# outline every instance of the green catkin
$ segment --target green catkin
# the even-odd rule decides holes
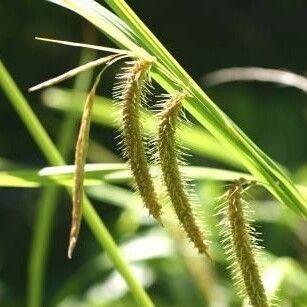
[[[97,77],[90,91],[87,96],[82,116],[81,123],[77,140],[75,152],[75,171],[74,176],[73,199],[72,218],[69,241],[68,254],[68,258],[71,259],[73,251],[75,247],[79,234],[82,216],[83,190],[84,173],[84,169],[86,158],[90,128],[91,116],[97,86],[100,80],[101,75],[103,71],[101,71]]]
[[[229,259],[232,263],[231,268],[232,266],[234,278],[238,278],[237,283],[242,293],[248,297],[251,306],[258,307],[268,307],[269,303],[266,295],[257,264],[255,259],[259,249],[256,245],[256,240],[253,236],[254,229],[249,224],[247,213],[248,209],[246,208],[247,204],[242,198],[242,196],[245,190],[243,185],[247,183],[246,179],[241,178],[236,180],[230,185],[226,198],[226,203],[227,207],[223,208],[222,211],[226,217],[222,222],[223,226],[226,226],[226,231],[224,231],[224,236],[227,243],[226,250],[229,255]]]
[[[149,76],[148,73],[152,63],[144,59],[140,58],[134,62],[122,76],[123,80],[118,88],[119,99],[122,106],[122,131],[125,153],[129,161],[130,167],[135,181],[136,187],[140,194],[145,206],[149,211],[150,214],[161,224],[161,206],[158,201],[158,199],[149,170],[141,131],[140,112],[141,103],[147,91],[146,84],[149,80]]]
[[[187,235],[197,249],[200,254],[205,254],[210,260],[211,258],[208,251],[208,247],[205,242],[203,234],[196,222],[193,213],[187,192],[186,191],[186,185],[179,168],[179,159],[176,144],[175,133],[179,115],[182,108],[182,101],[187,94],[184,92],[178,92],[166,101],[159,117],[158,138],[157,142],[159,157],[159,162],[161,166],[162,174],[171,203],[180,222]]]

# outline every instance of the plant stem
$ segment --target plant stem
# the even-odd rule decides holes
[[[64,160],[39,121],[11,77],[0,60],[0,85],[33,138],[43,153],[48,162],[52,165],[61,165],[66,164]],[[126,281],[139,306],[154,306],[147,294],[133,275],[121,254],[116,244],[102,221],[98,216],[87,197],[84,197],[84,204],[83,211],[85,220],[102,247],[104,248],[118,270]],[[67,190],[71,195],[71,192],[68,188]]]
[[[37,213],[34,221],[33,234],[33,239],[28,262],[28,286],[27,299],[28,307],[39,307],[43,306],[44,275],[45,275],[47,256],[49,251],[49,247],[51,236],[54,217],[58,202],[60,189],[57,187],[47,187],[42,192],[37,204]],[[76,118],[72,112],[67,112],[61,126],[57,142],[59,151],[65,159],[68,157],[70,152],[73,147],[73,142],[77,127]],[[87,70],[87,72],[78,76],[75,81],[74,89],[85,91],[89,85],[91,78],[91,72]],[[81,63],[91,61],[95,53],[85,49],[81,56]],[[76,96],[74,100],[79,100]]]
[[[43,296],[45,280],[44,276],[45,274],[47,257],[49,250],[49,245],[51,237],[53,216],[55,215],[57,204],[59,187],[48,187],[43,190],[37,203],[37,211],[34,222],[33,231],[33,236],[28,263],[28,273],[27,296],[27,307],[41,307],[43,302]]]

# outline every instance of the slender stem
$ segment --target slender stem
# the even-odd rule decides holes
[[[153,307],[154,305],[148,295],[144,290],[139,283],[135,278],[129,268],[126,262],[122,256],[119,249],[113,239],[109,232],[101,220],[93,207],[87,198],[84,198],[84,204],[83,211],[84,217],[93,234],[106,251],[112,260],[114,265],[124,278],[129,286],[131,291],[134,296],[138,306],[143,307]]]
[[[28,264],[28,289],[27,298],[28,307],[41,307],[43,304],[44,277],[46,268],[46,264],[51,236],[54,217],[58,202],[60,189],[57,187],[48,187],[43,190],[37,204],[37,213],[34,221],[32,246],[31,246]],[[59,151],[66,160],[73,146],[73,142],[77,127],[76,118],[72,112],[68,112],[65,117],[61,125],[60,132],[57,142]],[[75,81],[74,88],[81,90],[86,90],[91,79],[91,72],[87,71],[86,73],[78,75]],[[91,61],[93,57],[94,53],[86,49],[85,49],[81,56],[81,63]]]
[[[43,190],[37,203],[37,211],[34,222],[33,231],[33,236],[28,263],[28,274],[27,297],[27,307],[41,307],[43,302],[44,277],[46,269],[46,264],[50,240],[51,239],[52,225],[53,218],[56,211],[56,207],[58,198],[58,187],[48,187]]]
[[[39,121],[30,107],[28,103],[24,98],[1,61],[0,62],[0,85],[32,136],[35,141],[40,148],[47,160],[52,165],[59,165],[66,164],[64,160]],[[133,275],[121,254],[116,244],[102,221],[98,216],[95,210],[88,199],[84,196],[84,204],[83,211],[86,222],[101,245],[104,248],[118,270],[126,281],[139,306],[154,306],[147,294]],[[71,194],[71,190],[67,189],[70,194]]]

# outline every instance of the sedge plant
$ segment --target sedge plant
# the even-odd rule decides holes
[[[208,249],[203,236],[194,219],[184,183],[178,168],[175,147],[174,131],[179,110],[183,107],[221,143],[235,156],[239,158],[245,168],[278,200],[297,214],[306,217],[307,213],[305,200],[292,182],[276,163],[263,152],[219,109],[182,68],[124,1],[105,0],[115,14],[91,0],[50,0],[73,11],[84,17],[112,39],[122,50],[68,42],[66,44],[118,53],[117,58],[137,56],[137,60],[129,67],[119,88],[118,100],[122,102],[123,116],[123,141],[136,186],[149,212],[160,222],[161,208],[157,198],[146,157],[142,136],[139,113],[139,108],[146,91],[144,84],[151,77],[169,93],[174,93],[179,87],[184,94],[175,95],[166,102],[165,110],[162,114],[159,129],[158,149],[163,178],[176,213],[188,236],[200,253],[208,254]],[[73,220],[69,254],[70,257],[78,235],[81,218],[82,201],[84,204],[83,212],[87,221],[100,242],[104,245],[118,269],[123,275],[141,306],[151,306],[150,299],[134,279],[120,255],[114,243],[85,196],[83,197],[82,187],[91,109],[85,108],[84,117],[87,123],[81,127],[76,152],[77,167],[75,184]],[[243,286],[253,306],[269,306],[250,247],[250,241],[244,215],[241,209],[242,182],[238,179],[231,187],[227,198],[228,202],[229,231],[232,235],[232,252],[235,256],[242,274]],[[64,162],[46,135],[43,129],[34,118],[35,126],[41,133],[32,136],[41,144],[42,150],[52,164],[63,164]],[[61,76],[32,88],[34,90],[47,86],[80,72],[80,67]],[[35,118],[18,93],[14,96],[8,94],[18,107],[22,106],[28,115]],[[81,70],[90,68],[105,63],[105,57],[84,65]],[[89,94],[86,105],[92,105],[98,78]],[[33,124],[27,123],[29,129],[33,134]],[[44,143],[48,144],[48,151],[43,147]],[[146,62],[145,58],[155,59]],[[246,244],[240,238],[246,238]],[[21,118],[26,116],[20,113]],[[8,80],[2,79],[8,84]]]

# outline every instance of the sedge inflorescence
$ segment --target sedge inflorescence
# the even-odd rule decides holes
[[[211,260],[204,237],[204,233],[196,222],[195,215],[193,211],[189,195],[189,188],[186,180],[180,170],[180,167],[183,163],[181,154],[176,143],[176,128],[180,119],[180,113],[182,109],[182,103],[187,94],[184,90],[183,92],[178,92],[166,99],[163,104],[163,108],[159,115],[158,137],[156,143],[159,158],[158,159],[161,168],[163,180],[167,190],[168,197],[182,226],[188,237],[200,254],[204,254]]]
[[[68,252],[68,258],[71,258],[74,249],[77,241],[80,229],[82,216],[83,192],[83,184],[85,172],[84,170],[86,159],[90,129],[91,116],[95,97],[96,89],[99,83],[103,70],[98,74],[92,87],[87,96],[84,107],[75,150],[75,171],[74,175],[73,198],[72,219],[70,232]]]
[[[150,165],[147,160],[147,146],[142,129],[140,113],[147,98],[151,84],[150,79],[150,70],[155,59],[143,51],[138,55],[126,51],[95,46],[91,46],[114,54],[110,56],[101,58],[81,66],[36,86],[30,90],[36,90],[63,80],[84,70],[103,64],[109,65],[123,58],[133,58],[124,69],[123,73],[118,76],[119,81],[115,88],[115,99],[120,102],[122,113],[121,135],[124,155],[127,159],[134,179],[135,185],[145,206],[153,217],[161,224],[162,208],[158,198],[150,171]],[[156,143],[154,148],[157,154],[163,180],[169,199],[181,225],[188,237],[200,254],[204,254],[211,260],[204,236],[204,231],[199,227],[191,201],[190,188],[180,168],[182,164],[182,156],[177,146],[176,129],[179,121],[183,101],[188,95],[187,91],[181,89],[164,100],[162,111],[158,115],[159,122]],[[68,254],[70,259],[78,237],[80,228],[82,213],[84,169],[86,159],[92,109],[97,86],[101,77],[100,73],[87,97],[81,122],[75,153],[75,163],[76,167],[74,177],[72,218]],[[62,43],[70,45],[76,45],[76,43],[53,40],[48,40],[58,43]]]
[[[122,112],[121,117],[121,131],[123,151],[132,173],[136,189],[139,193],[145,206],[151,215],[162,225],[162,209],[150,170],[151,166],[148,160],[148,145],[142,127],[141,111],[146,102],[151,84],[150,77],[150,70],[156,59],[141,48],[134,52],[98,46],[46,39],[40,39],[67,45],[84,47],[112,53],[112,55],[100,58],[80,66],[31,88],[32,91],[49,86],[73,76],[82,71],[104,64],[109,65],[124,58],[132,58],[122,74],[118,75],[119,82],[115,87],[115,98],[120,104]],[[195,202],[191,196],[191,188],[181,170],[183,161],[176,136],[183,100],[189,95],[186,85],[182,86],[176,81],[173,86],[179,90],[164,99],[162,109],[158,115],[158,124],[157,135],[153,149],[161,170],[162,181],[166,189],[167,197],[172,206],[182,228],[199,253],[205,255],[210,259],[209,249],[205,239],[205,232],[199,225],[195,208]],[[224,216],[221,225],[226,251],[234,279],[243,297],[248,298],[250,304],[255,307],[266,307],[270,304],[265,292],[256,260],[260,249],[257,244],[254,228],[250,224],[249,212],[250,207],[243,197],[246,190],[247,180],[240,178],[230,185],[228,191],[223,197],[223,202],[218,213]],[[92,110],[96,91],[102,72],[101,72],[96,79],[86,99],[76,146],[73,197],[72,219],[69,242],[68,257],[70,258],[75,247],[80,229],[82,214],[84,170],[86,160]]]
[[[129,163],[134,179],[136,187],[142,199],[145,206],[154,218],[161,223],[161,216],[162,208],[159,202],[150,173],[146,155],[146,148],[144,144],[142,133],[142,128],[140,116],[140,110],[143,104],[146,100],[146,93],[148,90],[150,80],[149,75],[149,70],[151,66],[152,62],[141,58],[128,63],[128,67],[125,68],[125,72],[119,76],[120,82],[115,88],[115,97],[120,102],[122,109],[122,126],[123,148],[124,155],[128,158]]]
[[[104,64],[109,66],[116,61],[128,57],[133,59],[123,68],[123,73],[117,76],[119,80],[115,87],[115,98],[120,104],[122,112],[121,121],[121,131],[123,152],[128,161],[134,180],[136,189],[139,193],[145,206],[153,217],[162,225],[162,207],[159,200],[150,171],[150,164],[147,159],[148,149],[142,127],[140,114],[150,92],[149,87],[151,86],[150,73],[151,66],[156,59],[140,48],[136,53],[117,49],[49,39],[40,39],[67,45],[86,47],[113,53],[113,54],[80,66],[31,88],[30,91],[37,90],[64,80],[88,69]],[[160,123],[158,129],[158,137],[155,148],[157,152],[162,175],[170,201],[182,227],[200,254],[205,254],[211,259],[208,252],[208,247],[204,239],[204,232],[197,224],[190,200],[190,190],[184,177],[180,170],[181,163],[181,156],[176,145],[175,131],[183,101],[187,94],[185,90],[180,90],[171,96],[165,101],[163,110],[159,115]],[[85,175],[84,169],[86,160],[92,110],[96,91],[102,72],[101,72],[96,79],[86,99],[77,140],[75,154],[75,164],[72,217],[68,253],[68,257],[71,258],[79,234],[82,215],[83,189],[83,183]]]
[[[258,240],[255,236],[255,230],[251,223],[250,215],[251,211],[249,204],[243,198],[245,192],[248,187],[248,181],[243,178],[240,178],[232,183],[229,187],[228,191],[224,196],[219,212],[223,217],[220,225],[222,229],[221,234],[224,239],[223,242],[234,280],[240,295],[245,298],[248,298],[250,305],[256,307],[266,307],[270,305],[262,282],[259,268],[257,262],[259,256],[260,248],[257,243]]]

